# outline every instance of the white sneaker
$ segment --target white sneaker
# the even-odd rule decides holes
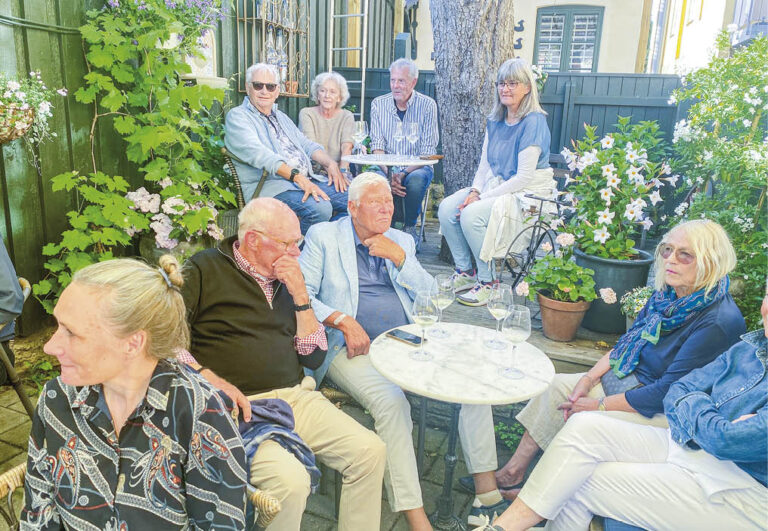
[[[476,277],[472,275],[465,273],[454,272],[451,278],[454,288],[455,293],[466,291],[474,287],[477,282]]]
[[[469,306],[481,306],[486,305],[491,293],[492,288],[490,284],[477,283],[469,292],[457,297],[457,301],[462,304]]]

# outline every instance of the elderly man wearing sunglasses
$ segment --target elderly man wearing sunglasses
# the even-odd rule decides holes
[[[243,189],[244,197],[248,200],[256,196],[276,198],[289,206],[299,217],[302,235],[313,224],[346,214],[347,197],[346,190],[348,183],[340,171],[338,164],[328,155],[321,145],[311,141],[303,135],[287,115],[277,109],[275,103],[280,93],[280,75],[275,65],[257,63],[246,70],[246,87],[247,95],[242,104],[227,113],[225,124],[225,143],[230,152],[239,160],[234,160]],[[315,161],[325,168],[327,176],[313,174],[311,161]]]
[[[520,488],[528,467],[540,449],[546,449],[571,416],[584,411],[600,411],[635,423],[666,426],[663,399],[672,384],[692,370],[704,366],[739,340],[746,330],[744,320],[729,292],[729,273],[736,265],[735,252],[724,229],[710,220],[700,219],[681,223],[666,233],[656,251],[655,274],[656,290],[638,316],[634,324],[617,342],[614,348],[584,374],[557,374],[547,391],[530,401],[517,417],[526,430],[513,456],[503,468],[495,473],[501,493],[513,499]]]

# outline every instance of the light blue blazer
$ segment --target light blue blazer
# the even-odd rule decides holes
[[[316,317],[321,323],[334,312],[339,311],[353,317],[357,314],[359,293],[358,268],[352,221],[349,216],[336,221],[319,223],[311,226],[306,235],[305,244],[299,260]],[[417,292],[430,289],[434,278],[421,266],[415,255],[415,244],[411,236],[399,230],[391,228],[383,234],[402,247],[407,255],[400,271],[390,260],[384,260],[392,283],[410,322],[412,304]],[[343,333],[338,329],[326,327],[328,342],[328,353],[323,364],[313,375],[319,385],[326,373],[331,362],[345,344]]]

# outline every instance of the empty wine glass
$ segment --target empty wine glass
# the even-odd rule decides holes
[[[531,331],[531,326],[530,311],[526,306],[520,305],[514,305],[509,309],[509,314],[504,321],[502,328],[504,337],[512,344],[510,366],[505,368],[501,372],[502,376],[513,379],[519,379],[524,377],[524,373],[519,369],[515,367],[517,355],[517,344],[524,342],[530,337]]]
[[[439,315],[439,310],[430,291],[419,291],[414,300],[412,310],[412,320],[421,327],[422,333],[420,349],[409,354],[411,358],[418,361],[428,361],[434,358],[432,354],[425,350],[424,346],[426,329],[437,322]]]
[[[406,137],[409,143],[413,146],[415,146],[419,139],[419,124],[414,122],[408,124],[406,133]]]
[[[487,307],[492,316],[496,319],[496,337],[490,340],[486,340],[484,344],[488,348],[496,350],[502,350],[507,348],[507,343],[497,338],[501,335],[500,330],[501,323],[509,314],[509,307],[514,304],[512,288],[509,284],[499,283],[491,285],[491,291],[487,303]]]
[[[439,318],[438,322],[442,322],[443,312],[446,308],[452,304],[455,299],[455,292],[454,288],[453,275],[445,274],[440,274],[435,276],[432,288],[432,293],[435,303],[439,310]],[[450,337],[450,333],[442,326],[437,326],[429,330],[428,336],[439,339]]]
[[[355,130],[353,135],[353,139],[355,142],[355,150],[360,154],[363,150],[362,142],[366,139],[369,133],[368,126],[366,121],[361,120],[356,122],[355,123]]]
[[[396,128],[393,137],[395,144],[395,153],[399,155],[399,145],[405,138],[403,127],[403,123],[401,121],[397,121]]]

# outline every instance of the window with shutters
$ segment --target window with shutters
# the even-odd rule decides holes
[[[537,16],[537,25],[534,52],[534,62],[548,72],[596,72],[604,7],[572,6],[539,8]]]

